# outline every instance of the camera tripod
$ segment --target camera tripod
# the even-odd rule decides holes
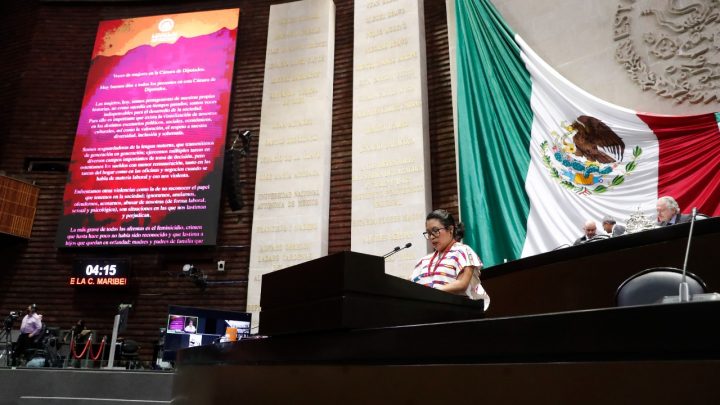
[[[2,360],[4,360],[5,366],[8,367],[12,366],[13,358],[13,346],[11,336],[11,328],[7,327],[5,324],[0,332],[0,345],[4,345],[4,349],[0,353],[0,364],[2,364]]]

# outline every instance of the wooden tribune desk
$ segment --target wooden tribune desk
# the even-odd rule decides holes
[[[558,404],[596,403],[663,404],[714,403],[718,397],[717,378],[720,373],[720,344],[714,325],[720,317],[720,301],[617,308],[607,308],[400,326],[366,327],[278,334],[270,337],[189,349],[179,352],[173,395],[175,404],[223,404],[241,400],[249,403],[366,404],[427,404],[460,402]],[[609,246],[588,245],[556,254],[565,264],[553,270],[552,261],[545,257],[549,277],[557,277],[557,271],[571,272],[573,260],[581,262],[580,252],[591,255],[611,254]],[[675,229],[664,229],[640,236],[628,235],[630,246],[627,250],[642,249],[643,243],[664,244],[657,234],[682,242],[682,226]],[[712,221],[696,227],[706,239],[696,245],[705,246],[715,235]],[[592,300],[570,300],[567,306],[588,306]],[[593,288],[579,282],[576,287],[589,292]],[[601,306],[609,306],[613,298],[606,298]],[[559,290],[572,288],[560,281]],[[621,275],[608,271],[603,273],[624,279]],[[502,307],[511,308],[508,297]],[[496,281],[504,277],[489,273]],[[523,269],[515,269],[516,276],[522,274]],[[494,306],[497,293],[492,291]],[[606,242],[619,243],[621,238]],[[614,295],[615,284],[608,294]]]
[[[505,404],[701,404],[716,403],[718,398],[717,377],[720,373],[720,341],[713,325],[720,319],[720,301],[710,301],[581,311],[420,325],[284,335],[215,346],[199,347],[180,351],[174,386],[174,404],[221,404],[241,400],[250,403],[327,404],[407,404],[474,403]]]
[[[376,327],[482,318],[484,311],[483,301],[471,301],[465,297],[446,293],[386,274],[384,268],[384,258],[352,252],[341,252],[264,275],[262,285],[260,335],[275,335],[311,331]]]
[[[614,296],[617,288],[626,278],[645,269],[656,267],[674,267],[682,269],[686,250],[690,224],[686,223],[622,236],[562,249],[506,263],[483,270],[481,274],[482,283],[492,298],[492,303],[487,313],[487,317],[522,315],[610,307],[615,306]],[[687,270],[701,277],[712,293],[720,290],[720,218],[710,218],[695,222]]]

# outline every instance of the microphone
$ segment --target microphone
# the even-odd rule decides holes
[[[684,262],[682,272],[682,280],[679,286],[679,296],[678,298],[679,302],[689,302],[690,298],[689,293],[689,286],[686,279],[687,265],[690,249],[693,230],[696,214],[697,216],[697,209],[695,206],[692,210],[692,215],[690,224],[690,228],[688,240]]]
[[[410,248],[412,245],[412,243],[408,242],[407,244],[402,247],[398,246],[397,246],[392,250],[384,255],[383,256],[385,259],[400,251],[404,249]]]

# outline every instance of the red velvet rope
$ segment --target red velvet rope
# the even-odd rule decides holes
[[[97,353],[93,355],[92,346],[90,346],[90,359],[94,361],[98,360],[101,354],[106,343],[106,337],[103,337],[102,341],[101,342]]]
[[[75,344],[74,339],[71,340],[71,344],[70,349],[71,349],[71,353],[75,359],[81,359],[85,354],[88,349],[91,345],[91,335],[87,340],[85,346],[80,354],[76,354],[75,349]]]

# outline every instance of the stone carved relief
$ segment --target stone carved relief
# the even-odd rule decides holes
[[[659,96],[671,99],[678,103],[720,103],[720,0],[620,0],[615,14],[614,27],[614,39],[616,43],[615,60],[622,64],[632,79],[643,91],[653,91]]]

